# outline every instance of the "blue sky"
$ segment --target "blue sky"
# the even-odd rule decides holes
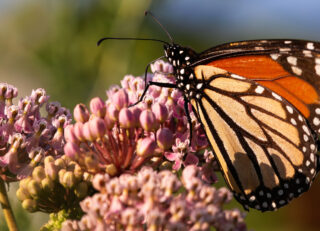
[[[171,1],[167,0],[160,8],[153,9],[165,24],[170,24],[168,28],[181,28],[187,35],[189,30],[194,37],[194,31],[200,33],[196,36],[209,36],[222,41],[226,38],[232,40],[236,40],[260,38],[298,38],[312,40],[320,40],[320,0],[267,0],[263,1],[255,0],[179,0]]]

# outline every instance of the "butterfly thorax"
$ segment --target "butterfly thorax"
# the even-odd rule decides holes
[[[172,44],[168,45],[164,45],[165,56],[173,67],[174,71],[174,75],[176,79],[176,83],[177,87],[180,91],[184,92],[185,96],[189,99],[196,97],[197,93],[200,89],[200,85],[203,85],[195,78],[194,67],[190,65],[193,63],[197,56],[197,53],[191,49],[186,47],[182,47],[176,44]]]

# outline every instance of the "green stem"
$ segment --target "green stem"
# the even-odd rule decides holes
[[[18,229],[12,210],[9,201],[4,181],[0,178],[0,203],[3,210],[4,216],[7,223],[7,225],[10,231],[18,231]]]

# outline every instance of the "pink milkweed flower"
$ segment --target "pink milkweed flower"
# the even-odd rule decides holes
[[[208,147],[203,130],[196,120],[190,105],[190,115],[193,120],[191,127],[184,112],[184,102],[182,94],[176,89],[171,89],[154,86],[150,87],[141,103],[134,105],[141,96],[144,91],[145,84],[143,78],[127,75],[121,82],[122,87],[113,86],[107,92],[108,99],[104,102],[99,98],[93,98],[90,103],[90,111],[82,104],[77,105],[74,110],[74,117],[77,122],[68,129],[73,131],[73,136],[68,132],[64,134],[67,141],[65,148],[65,153],[81,162],[84,168],[90,167],[91,171],[98,172],[106,172],[113,176],[119,175],[124,172],[134,172],[144,165],[158,167],[166,160],[174,162],[173,169],[178,170],[183,166],[191,164],[198,165],[201,159],[204,164],[203,152]],[[162,61],[156,61],[151,68],[155,73],[147,75],[148,80],[171,83],[175,81],[166,71],[172,71],[170,65]],[[194,136],[190,144],[189,136],[191,128]]]
[[[81,207],[85,214],[80,221],[74,220],[67,220],[62,225],[62,231],[85,230],[96,230],[102,226],[107,230],[116,230],[117,226],[124,230],[215,230],[234,230],[243,231],[247,230],[244,220],[245,214],[236,209],[229,210],[224,209],[224,205],[230,201],[232,193],[225,188],[217,189],[201,180],[201,170],[194,165],[185,167],[182,173],[182,179],[180,179],[174,174],[168,170],[157,172],[148,167],[144,167],[138,171],[136,175],[123,174],[119,177],[115,177],[111,179],[105,175],[97,174],[93,180],[93,186],[99,191],[94,196],[88,197],[80,203]],[[190,186],[189,182],[197,182]]]
[[[64,127],[71,122],[71,116],[68,110],[60,106],[60,103],[52,103],[48,102],[49,97],[46,93],[44,89],[37,89],[32,91],[31,95],[20,99],[17,105],[13,104],[13,98],[17,97],[18,91],[14,86],[4,83],[0,83],[0,172],[0,177],[6,181],[15,181],[27,177],[36,166],[40,164],[45,156],[49,155],[58,156],[63,154],[63,146],[65,142],[63,134]],[[46,108],[46,113],[41,112],[42,107]]]

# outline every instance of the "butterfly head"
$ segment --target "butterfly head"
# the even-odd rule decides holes
[[[186,67],[192,63],[192,59],[194,58],[196,54],[192,49],[185,47],[179,46],[181,45],[176,44],[172,43],[174,44],[165,44],[164,46],[165,56],[175,69],[185,68]]]

